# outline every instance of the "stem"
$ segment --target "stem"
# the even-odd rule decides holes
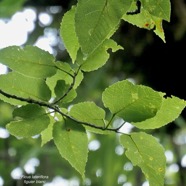
[[[111,123],[113,119],[115,116],[115,114],[113,114],[110,120],[106,126],[105,129],[107,129]]]
[[[99,129],[103,131],[111,131],[117,133],[122,133],[118,131],[120,129],[118,128],[114,129],[112,128],[108,128],[108,127],[110,124],[114,116],[114,114],[110,121],[108,125],[105,127],[98,126],[94,124],[82,121],[80,121],[76,119],[65,113],[63,113],[57,105],[50,104],[45,102],[35,100],[31,98],[24,98],[14,95],[10,95],[12,94],[7,93],[0,89],[0,94],[1,94],[6,97],[9,98],[15,99],[21,101],[26,102],[31,104],[35,104],[41,106],[46,107],[53,110],[54,111],[58,113],[62,116],[74,121],[78,124],[88,126],[94,128]]]
[[[74,72],[74,76],[71,75],[71,76],[73,79],[73,80],[70,86],[66,92],[63,94],[65,95],[63,95],[58,99],[54,102],[51,104],[53,105],[57,104],[59,102],[67,96],[68,94],[73,88],[74,87],[76,78],[80,69],[80,66],[77,71],[78,72]]]
[[[55,66],[57,69],[64,72],[73,78],[74,76],[68,72],[62,69],[57,66]]]
[[[126,122],[124,121],[117,129],[116,127],[116,131],[118,131],[123,127]]]

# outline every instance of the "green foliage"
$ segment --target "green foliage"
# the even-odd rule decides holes
[[[62,157],[69,161],[70,163],[82,176],[84,178],[85,167],[86,165],[88,154],[88,141],[87,136],[83,127],[84,126],[78,125],[74,121],[68,120],[60,122],[56,122],[54,126],[53,137],[54,135],[54,141]]]
[[[47,52],[33,46],[27,46],[23,49],[20,49],[22,48],[16,46],[12,46],[7,48],[0,51],[1,61],[3,64],[7,65],[10,69],[15,71],[26,76],[37,78],[44,78],[49,77],[55,74],[56,70],[54,62],[54,57]]]
[[[16,72],[11,72],[3,76],[2,74],[0,77],[0,83],[1,89],[8,93],[13,95],[18,96],[25,98],[32,98],[38,100],[44,101],[48,101],[49,100],[51,96],[51,92],[50,90],[43,79],[39,79],[20,74]],[[10,102],[11,104],[11,101]]]
[[[128,81],[125,80],[120,82],[116,83],[105,90],[103,94],[103,100],[105,107],[108,107],[113,114],[118,116],[124,119],[125,121],[130,122],[139,122],[147,119],[152,117],[156,115],[157,110],[159,110],[161,103],[161,98],[158,92],[153,91],[151,88],[139,85],[134,85]]]
[[[13,135],[17,137],[30,137],[41,133],[48,125],[50,121],[50,120],[44,109],[37,105],[29,104],[28,105],[15,109],[13,113],[14,121],[11,121],[7,126],[8,131]]]
[[[85,56],[86,57],[87,57],[99,47],[105,40],[110,38],[116,30],[119,24],[122,17],[126,12],[129,8],[131,3],[131,0],[126,1],[120,0],[116,1],[112,0],[105,0],[99,1],[101,0],[89,1],[85,0],[81,0],[78,2],[77,9],[75,15],[75,28],[79,43],[82,51]]]
[[[10,0],[2,0],[0,3],[0,8],[1,6],[0,13],[0,17],[9,17],[14,13],[22,8],[23,2],[24,4],[25,0],[16,0],[18,1]]]
[[[146,178],[149,182],[150,186],[163,186],[164,184],[164,176],[165,172],[166,162],[164,154],[164,150],[162,147],[155,138],[150,135],[143,132],[138,132],[140,133],[131,133],[131,135],[122,135],[120,138],[121,144],[127,149],[126,154],[127,157],[131,160],[133,164],[139,166],[142,170],[145,175]]]
[[[165,43],[165,39],[164,32],[162,26],[162,22],[163,20],[170,21],[170,10],[171,12],[170,1],[168,0],[163,0],[165,1],[157,0],[156,2],[152,0],[148,1],[143,0],[141,1],[142,5],[140,14],[138,14],[131,16],[127,15],[123,15],[122,19],[123,18],[126,21],[141,28],[149,29],[149,30],[153,29],[153,30]],[[130,11],[132,11],[136,9],[136,4],[134,0],[129,10]]]
[[[13,135],[20,138],[31,138],[40,133],[42,146],[53,140],[61,156],[65,159],[79,172],[83,179],[86,177],[85,169],[88,158],[88,142],[87,133],[104,134],[105,139],[112,134],[120,135],[120,143],[126,149],[125,154],[132,163],[140,167],[151,186],[164,185],[165,168],[166,162],[163,148],[160,144],[153,136],[141,131],[134,133],[126,134],[119,129],[128,121],[139,129],[152,129],[159,128],[172,122],[179,116],[186,105],[185,101],[173,96],[165,98],[165,93],[158,92],[149,87],[141,85],[136,85],[127,80],[120,81],[115,83],[106,89],[102,94],[102,99],[105,109],[91,101],[76,103],[73,100],[78,96],[76,90],[80,85],[84,77],[84,72],[88,72],[96,70],[101,67],[108,61],[110,55],[109,48],[113,52],[124,48],[120,46],[111,38],[117,30],[122,20],[125,20],[142,28],[151,29],[164,41],[164,33],[161,25],[163,20],[170,21],[170,4],[169,0],[163,1],[141,1],[140,14],[131,15],[126,13],[136,9],[136,1],[110,0],[79,0],[77,4],[70,9],[63,17],[60,28],[60,34],[72,62],[71,64],[61,61],[56,61],[52,55],[45,51],[33,46],[27,46],[24,48],[13,46],[5,48],[0,51],[0,62],[7,66],[12,70],[8,74],[0,76],[0,99],[15,106],[13,113],[13,118],[6,126],[9,132]],[[122,119],[123,123],[116,128],[114,122],[118,119]]]

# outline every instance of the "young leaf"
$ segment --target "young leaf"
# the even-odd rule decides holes
[[[44,78],[49,77],[55,74],[56,70],[53,56],[47,52],[42,50],[39,48],[32,46],[27,46],[23,49],[17,46],[11,46],[0,50],[0,60],[3,64],[8,66],[10,69],[26,76],[37,78]]]
[[[160,108],[157,112],[157,114],[153,117],[141,122],[132,122],[132,124],[139,128],[144,129],[152,129],[159,128],[175,120],[180,115],[182,111],[185,107],[186,105],[186,101],[185,101],[174,96],[166,98],[163,98],[162,103]]]
[[[101,67],[106,63],[109,58],[109,53],[106,51],[111,48],[113,52],[114,52],[120,49],[124,49],[121,46],[117,45],[117,43],[113,40],[109,39],[107,40],[106,40],[91,54],[85,59],[84,58],[82,52],[79,50],[77,58],[77,62],[80,66],[81,64],[81,70],[88,72],[95,70],[96,70]]]
[[[112,0],[93,0],[95,1],[80,0],[78,3],[76,10],[75,19],[75,27],[77,36],[82,50],[83,54],[88,55],[95,51],[105,40],[110,38],[113,35],[117,28],[123,15],[129,8],[131,4],[132,0],[125,1],[121,0],[116,0],[118,1]]]
[[[139,122],[155,116],[160,107],[162,102],[162,98],[159,93],[148,87],[140,85],[135,85],[128,81],[129,80],[125,80],[116,83],[112,85],[103,92],[102,99],[105,106],[106,107],[114,114],[124,119],[125,121],[130,122]]]
[[[62,157],[66,159],[82,176],[84,178],[86,162],[87,162],[88,152],[88,141],[86,133],[84,128],[76,123],[70,120],[66,120],[65,122],[56,122],[54,125],[54,131],[53,136],[55,144],[56,145],[58,150]]]
[[[13,111],[14,121],[12,121],[6,126],[8,131],[13,135],[17,137],[31,137],[35,135],[39,134],[47,127],[50,122],[50,120],[44,109],[37,105],[29,104],[16,109]]]
[[[92,124],[96,125],[95,126],[104,128],[105,126],[105,122],[104,124],[105,118],[105,112],[102,108],[98,107],[95,103],[91,102],[82,102],[84,103],[80,103],[73,105],[69,112],[70,115],[74,118],[80,121],[85,122]],[[104,134],[108,133],[108,132],[100,130],[101,129],[92,128],[94,127],[85,126],[86,130],[97,133]]]
[[[30,98],[41,101],[47,101],[50,99],[51,95],[51,93],[49,89],[44,80],[45,79],[38,79],[25,76],[15,72],[11,72],[5,75],[0,75],[0,84],[1,90],[5,91],[5,92],[10,94],[13,95],[25,98]]]
[[[65,46],[71,58],[73,63],[76,59],[77,52],[79,48],[79,44],[78,39],[76,35],[75,28],[75,10],[76,10],[74,6],[72,6],[71,10],[68,11],[63,17],[60,28],[60,34],[63,40]]]
[[[130,135],[121,135],[120,138],[120,143],[127,149],[125,153],[128,158],[132,161],[133,165],[135,165],[139,166],[142,170],[146,178],[149,182],[150,186],[164,186],[164,180],[166,163],[166,159],[164,154],[164,150],[160,144],[158,142],[156,138],[143,132],[139,132],[141,133],[133,133]]]

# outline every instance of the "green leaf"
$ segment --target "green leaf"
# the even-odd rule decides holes
[[[56,145],[58,150],[62,157],[66,159],[82,176],[84,178],[86,162],[87,162],[88,152],[88,141],[86,133],[84,128],[76,123],[70,120],[66,120],[65,122],[56,122],[54,126],[54,131],[53,136],[55,144]]]
[[[60,34],[63,40],[65,46],[71,58],[73,63],[76,59],[77,52],[79,48],[79,44],[78,39],[76,35],[75,28],[75,10],[76,10],[74,6],[72,6],[71,10],[68,11],[63,17],[60,28]]]
[[[152,15],[163,19],[169,22],[170,21],[171,7],[170,0],[159,0],[153,1],[155,0],[151,0],[145,1],[147,0],[141,0],[142,6],[145,10],[146,10]]]
[[[28,103],[21,101],[11,98],[9,98],[1,94],[0,95],[0,100],[4,100],[3,101],[12,105],[16,105],[14,106],[21,105],[25,105]],[[1,76],[0,75],[0,77],[1,77]]]
[[[148,29],[149,30],[153,30],[156,34],[157,35],[165,42],[165,38],[164,31],[162,25],[162,19],[157,17],[153,16],[148,12],[144,10],[144,12],[143,10],[140,14],[132,15],[133,16],[128,15],[124,15],[123,18],[126,21],[134,25],[139,27],[140,28]]]
[[[110,38],[114,33],[116,30],[119,24],[122,17],[130,7],[132,0],[125,1],[121,0],[101,0],[103,1],[97,0],[91,1],[83,0],[79,0],[77,5],[75,17],[75,27],[77,36],[82,50],[83,54],[88,55],[89,55],[97,49],[105,40]]]
[[[41,132],[41,137],[42,143],[41,141],[41,146],[45,145],[46,143],[53,139],[53,128],[54,122],[50,122],[50,123],[46,129]]]
[[[102,99],[105,106],[106,107],[114,114],[124,119],[125,121],[130,122],[139,122],[155,116],[160,107],[162,102],[162,98],[159,93],[148,87],[140,85],[135,85],[128,81],[129,80],[125,80],[116,83],[112,85],[103,92]]]
[[[56,74],[54,76],[47,78],[46,82],[47,84],[50,88],[52,92],[52,96],[55,97],[55,92],[54,90],[56,86],[58,81],[60,80],[64,80],[67,85],[71,85],[73,83],[74,71],[68,63],[62,62],[56,62],[56,65],[58,69],[57,70]],[[83,78],[83,74],[80,70],[75,78],[75,82],[73,88],[74,89],[76,89],[80,84]]]
[[[13,95],[24,98],[31,98],[40,101],[47,101],[50,99],[51,95],[51,93],[48,87],[43,79],[38,79],[25,76],[22,75],[18,73],[12,72],[9,73],[5,75],[0,75],[0,84],[1,90],[5,91],[5,92],[10,94]]]
[[[104,128],[105,126],[105,112],[102,108],[98,107],[95,103],[91,102],[84,102],[80,103],[73,105],[69,112],[70,116],[71,116],[77,120],[80,121],[89,123],[95,125],[95,126]],[[103,134],[109,134],[107,133],[109,132],[105,131],[91,127],[87,126],[85,126],[86,130],[96,133]]]
[[[81,69],[84,71],[90,72],[91,71],[96,70],[101,67],[106,63],[109,58],[109,53],[106,51],[111,48],[113,52],[114,52],[120,49],[124,49],[121,46],[117,45],[118,44],[114,41],[110,39],[109,39],[107,40],[106,40],[91,54],[86,58],[84,58],[82,52],[80,51],[78,52],[77,61],[78,64],[81,65]]]
[[[25,2],[25,0],[1,0],[0,5],[0,16],[1,18],[5,18],[6,16],[6,18],[11,16],[16,12],[21,9],[23,5]]]
[[[185,107],[186,105],[186,101],[185,101],[174,96],[166,98],[165,99],[164,97],[160,108],[154,117],[141,122],[131,123],[134,125],[139,128],[144,129],[152,129],[159,128],[175,120],[180,115],[182,111]]]
[[[120,137],[120,141],[123,146],[127,149],[125,153],[128,158],[132,161],[133,165],[135,165],[139,166],[142,170],[146,178],[149,182],[149,186],[164,186],[164,180],[166,164],[166,159],[164,154],[164,150],[160,144],[158,142],[156,138],[143,132],[139,132],[141,133],[133,133],[130,135],[121,135]]]
[[[161,1],[161,0],[156,1],[152,0],[147,1],[143,0],[140,2],[142,3],[141,10],[139,14],[131,15],[126,15],[128,14],[123,15],[123,19],[128,22],[141,28],[144,28],[149,30],[153,29],[153,30],[157,36],[158,35],[165,43],[165,38],[164,31],[162,26],[162,22],[163,20],[170,21],[170,9],[171,11],[170,4],[170,0]],[[129,12],[137,9],[136,4],[136,2],[134,1],[131,6],[129,10]]]
[[[31,137],[41,133],[47,127],[50,122],[50,120],[44,109],[37,105],[29,104],[16,109],[15,109],[13,113],[14,119],[15,120],[6,125],[8,131],[13,135],[17,137]]]
[[[55,74],[56,73],[56,69],[53,56],[47,52],[42,50],[39,48],[32,46],[26,46],[26,47],[22,49],[21,47],[15,46],[11,46],[0,50],[0,60],[3,64],[8,66],[12,70],[29,77],[40,78],[44,78],[49,77]]]
[[[61,98],[62,98],[58,104],[58,105],[62,105],[62,104],[70,102],[76,98],[77,94],[75,90],[72,88],[69,92],[70,85],[67,85],[64,80],[58,80],[57,84],[55,88],[56,100],[60,99]]]

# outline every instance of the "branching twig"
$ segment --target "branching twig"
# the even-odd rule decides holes
[[[12,95],[8,93],[7,93],[0,89],[0,94],[1,94],[6,97],[9,98],[15,99],[21,101],[33,104],[35,104],[46,107],[50,108],[50,104],[40,101],[35,100],[31,98],[25,98],[14,95]]]
[[[123,127],[126,122],[124,121],[119,127],[114,130],[118,131]]]
[[[111,123],[113,119],[115,116],[115,114],[113,114],[110,120],[106,126],[105,129],[107,129]]]
[[[98,126],[94,124],[82,121],[80,121],[65,113],[63,113],[57,105],[53,105],[45,102],[35,100],[31,98],[25,98],[14,95],[12,95],[8,93],[7,93],[0,89],[0,94],[1,94],[6,97],[25,102],[32,104],[35,104],[41,106],[46,107],[53,110],[54,111],[58,113],[62,116],[74,121],[79,124],[82,125],[83,125],[97,129],[104,131],[112,131],[117,133],[121,133],[117,130],[119,130],[119,128],[114,129],[112,128],[108,128],[108,125],[105,127]],[[110,124],[113,118],[113,116],[109,123]]]
[[[70,86],[66,92],[63,94],[65,95],[63,95],[58,99],[51,104],[54,105],[56,104],[66,97],[68,94],[73,88],[75,84],[76,78],[79,72],[80,68],[80,66],[77,71],[77,72],[74,73],[74,76],[71,75],[71,76],[73,79],[73,80]]]
[[[62,69],[57,66],[55,66],[58,70],[62,71],[67,74],[71,77],[73,78],[74,76],[68,72]]]

